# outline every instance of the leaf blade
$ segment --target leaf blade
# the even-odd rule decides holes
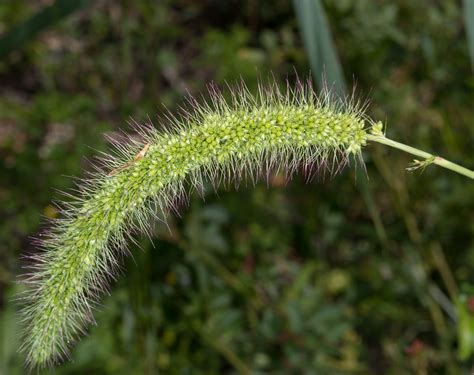
[[[92,0],[79,0],[75,1],[65,0],[58,0],[50,6],[46,6],[26,20],[16,25],[1,38],[0,39],[0,58],[6,56],[13,50],[18,49],[30,40],[34,38],[37,34],[63,19],[75,11],[84,7],[90,4]]]
[[[294,0],[293,2],[301,33],[304,45],[307,52],[313,74],[320,88],[328,84],[338,96],[342,96],[346,95],[347,89],[340,61],[333,40],[331,32],[324,9],[320,0]]]
[[[463,8],[465,26],[466,30],[468,46],[471,62],[471,66],[474,71],[474,0],[464,0],[464,10]]]

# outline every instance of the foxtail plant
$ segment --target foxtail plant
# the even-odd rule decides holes
[[[415,166],[422,167],[434,163],[473,178],[473,172],[440,158],[388,139],[383,135],[381,122],[375,123],[364,114],[364,108],[353,101],[336,101],[328,94],[317,96],[309,84],[298,84],[294,90],[289,87],[283,93],[274,85],[266,89],[260,88],[257,96],[250,95],[244,85],[233,92],[233,99],[229,103],[215,90],[211,90],[212,104],[199,105],[193,102],[194,111],[180,118],[170,117],[170,129],[162,131],[146,128],[141,129],[142,141],[116,145],[117,155],[106,158],[106,163],[81,184],[81,194],[65,205],[60,219],[55,222],[41,245],[43,249],[35,258],[33,269],[25,281],[29,284],[23,311],[25,325],[23,347],[30,367],[42,367],[55,362],[66,355],[70,346],[93,320],[92,308],[117,266],[118,249],[123,249],[132,230],[149,231],[152,217],[165,213],[191,188],[200,189],[206,180],[218,185],[225,181],[238,183],[245,175],[255,179],[283,168],[290,176],[299,166],[310,170],[323,170],[334,174],[344,166],[352,155],[362,160],[361,151],[368,141],[378,142],[410,152],[424,159]]]

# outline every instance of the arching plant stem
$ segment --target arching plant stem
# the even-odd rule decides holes
[[[403,151],[410,154],[423,158],[423,161],[419,161],[415,159],[413,165],[407,169],[412,170],[420,168],[424,168],[431,164],[435,164],[444,168],[448,169],[474,180],[474,171],[468,169],[464,167],[443,158],[404,144],[385,137],[384,135],[368,135],[366,140],[370,141],[380,143]]]

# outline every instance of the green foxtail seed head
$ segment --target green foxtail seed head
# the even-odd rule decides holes
[[[211,88],[212,103],[203,105],[191,100],[194,112],[185,114],[181,119],[170,117],[170,129],[162,131],[148,128],[141,128],[143,141],[117,145],[117,156],[107,158],[104,166],[82,182],[80,195],[65,205],[62,215],[42,242],[43,251],[35,256],[35,266],[26,279],[29,286],[23,311],[25,325],[22,349],[25,353],[29,367],[42,367],[56,362],[66,355],[71,345],[93,320],[92,309],[118,264],[119,249],[125,248],[126,241],[133,230],[149,231],[153,216],[166,213],[190,188],[201,188],[204,181],[212,181],[216,186],[225,181],[238,182],[244,177],[256,178],[283,169],[290,174],[300,167],[310,170],[336,172],[347,163],[351,154],[359,157],[373,123],[366,118],[361,107],[352,101],[337,101],[330,94],[316,95],[309,84],[297,83],[295,90],[289,87],[282,93],[275,84],[259,89],[257,96],[252,96],[243,85],[233,91],[231,102],[227,101],[215,89]]]

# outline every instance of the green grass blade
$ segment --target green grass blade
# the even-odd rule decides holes
[[[471,61],[471,65],[474,70],[474,0],[464,0],[464,18],[467,37],[468,45]]]
[[[339,95],[344,95],[347,91],[341,66],[324,10],[320,0],[294,0],[293,2],[303,40],[308,56],[313,74],[320,88],[326,83],[333,88],[334,92]]]
[[[293,2],[303,41],[309,58],[313,76],[321,89],[327,83],[337,95],[343,97],[347,95],[347,89],[343,72],[333,40],[325,12],[320,0],[294,0]],[[365,171],[359,167],[356,172],[359,190],[368,209],[380,243],[385,246],[387,241],[387,235],[377,207],[372,195],[371,189],[365,175]]]
[[[74,1],[68,0],[58,0],[51,5],[46,7],[45,7],[25,21],[15,26],[0,39],[0,57],[5,56],[13,50],[19,48],[34,37],[40,32],[66,17],[75,11],[84,7],[91,3],[91,0],[78,0]]]

